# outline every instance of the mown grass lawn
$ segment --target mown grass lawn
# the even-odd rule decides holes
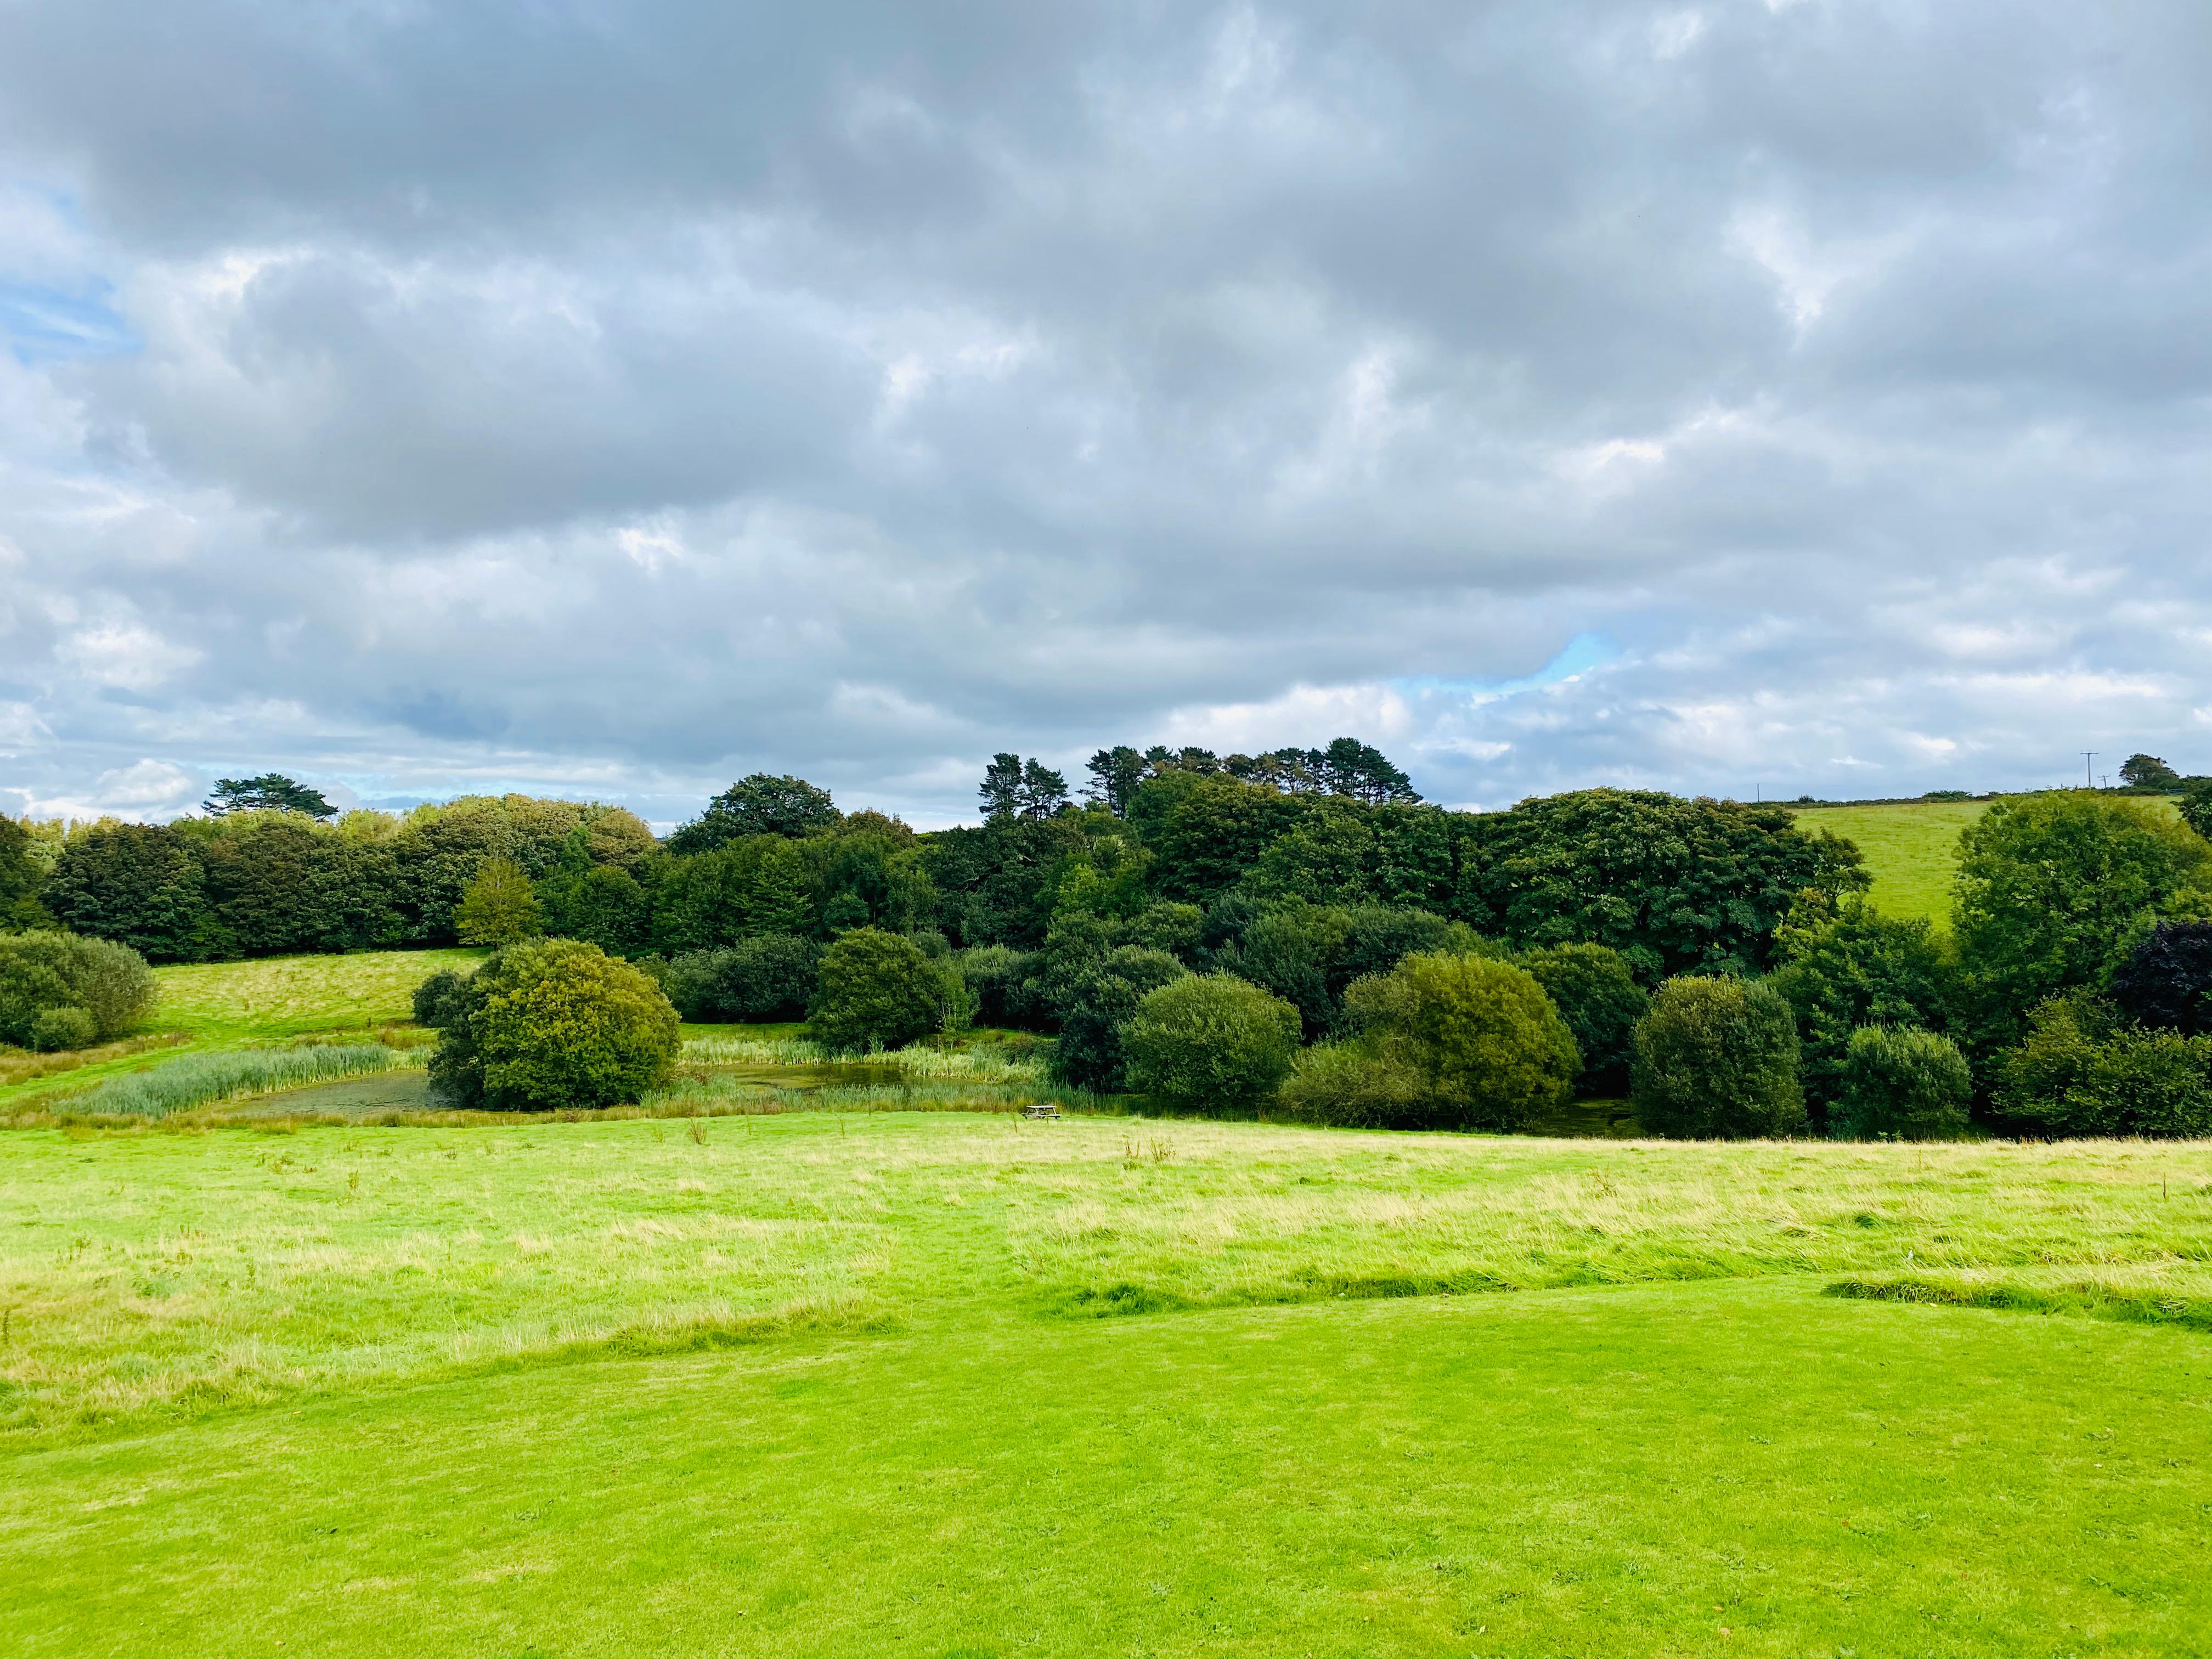
[[[1694,1146],[1321,1133],[1249,1124],[812,1114],[753,1120],[2,1136],[0,1621],[21,1652],[690,1653],[1967,1654],[2191,1652],[2212,1626],[2211,1146]],[[2094,1308],[2121,1319],[1838,1297],[1837,1286]]]

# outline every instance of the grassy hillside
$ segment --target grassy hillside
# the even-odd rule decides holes
[[[0,1614],[21,1650],[412,1653],[1419,1654],[2187,1651],[2212,1614],[2212,1547],[2201,1522],[2212,1341],[2212,1146],[1684,1146],[1303,1132],[1256,1125],[823,1115],[469,1129],[0,1135],[0,1286],[9,1330],[0,1359]],[[1943,1304],[1926,1298],[2105,1312],[2104,1320]]]

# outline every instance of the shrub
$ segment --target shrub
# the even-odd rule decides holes
[[[744,940],[726,949],[685,953],[669,963],[661,978],[664,990],[685,1019],[697,1021],[769,1022],[803,1018],[819,987],[823,948],[812,940],[774,933]]]
[[[1960,836],[1961,858],[1954,886],[1954,928],[1961,964],[1962,1036],[1971,1049],[1984,1054],[2019,1042],[2028,1011],[2055,994],[2105,982],[2156,921],[2197,910],[2212,878],[2212,847],[2149,804],[2069,791],[1997,802]]]
[[[1632,1095],[1644,1129],[1670,1138],[1711,1139],[1790,1134],[1807,1126],[1798,1072],[1798,1042],[1789,1004],[1768,984],[1728,978],[1683,976],[1663,983],[1632,1036]]]
[[[1972,1081],[1966,1061],[1956,1045],[1945,1036],[1924,1030],[1872,1024],[1854,1032],[1850,1042],[1842,1092],[1832,1127],[1838,1134],[1855,1139],[1937,1139],[1958,1138],[1966,1128]]]
[[[2212,1033],[2212,922],[2161,922],[2137,945],[2111,981],[2110,994],[2121,1011],[2147,1027],[2175,1030],[2189,1035]]]
[[[941,1017],[942,976],[919,946],[907,937],[870,927],[857,927],[843,934],[822,954],[817,989],[808,1015],[811,1033],[826,1048],[842,1053],[903,1046],[938,1028]]]
[[[528,874],[514,860],[501,854],[487,858],[465,888],[454,916],[457,932],[462,944],[504,945],[537,936],[543,931],[543,914]]]
[[[667,1078],[679,1046],[678,1013],[648,975],[586,942],[549,939],[503,947],[467,977],[438,975],[417,991],[416,1010],[441,1031],[441,1042],[429,1064],[434,1091],[448,1104],[501,1109],[595,1109],[635,1100]]]
[[[1188,976],[1183,964],[1165,952],[1140,946],[1116,946],[1061,981],[1055,1000],[1061,1027],[1051,1064],[1054,1079],[1073,1086],[1109,1092],[1126,1087],[1126,1058],[1121,1029],[1150,993]]]
[[[2212,1037],[2120,1024],[2110,1006],[2084,992],[2047,1000],[2030,1014],[2028,1036],[1996,1062],[1993,1103],[1999,1116],[2026,1133],[2049,1135],[2197,1137],[2212,1134]]]
[[[29,1020],[26,1046],[39,1052],[52,1052],[88,1047],[98,1040],[98,1029],[91,1014],[83,1007],[66,1005],[43,1008]]]
[[[1586,1094],[1618,1096],[1626,1091],[1631,1033],[1649,1006],[1649,995],[1636,981],[1625,957],[1608,946],[1574,943],[1531,951],[1520,961],[1548,995],[1576,1041],[1583,1060],[1577,1086]]]
[[[111,941],[52,930],[0,936],[0,1040],[32,1045],[32,1024],[43,1012],[64,1007],[81,1010],[91,1024],[88,1042],[119,1036],[151,1010],[158,988],[144,960],[134,949]],[[50,1038],[77,1028],[70,1024],[49,1027]],[[84,1045],[49,1042],[50,1048]]]
[[[1282,1085],[1278,1098],[1287,1114],[1296,1121],[1340,1127],[1401,1128],[1421,1127],[1427,1096],[1420,1076],[1364,1042],[1320,1043],[1298,1054],[1291,1074]]]
[[[967,986],[977,1000],[977,1017],[984,1025],[1006,1028],[1036,1028],[1042,1026],[1048,1013],[1031,981],[1042,965],[1036,955],[1004,945],[983,945],[957,952],[956,960]]]
[[[1535,978],[1524,969],[1502,960],[1453,952],[1409,956],[1388,976],[1371,976],[1355,982],[1346,997],[1349,1012],[1365,1027],[1377,1053],[1421,1080],[1422,1105],[1406,1127],[1515,1129],[1569,1099],[1582,1061],[1572,1035]]]
[[[1791,1006],[1801,1042],[1800,1077],[1808,1109],[1815,1122],[1823,1121],[1842,1097],[1852,1034],[1863,1026],[1888,1025],[1936,1030],[1945,1024],[1954,974],[1932,926],[1923,920],[1886,918],[1862,902],[1848,902],[1832,917],[1783,929],[1780,944],[1786,964],[1766,981]]]
[[[1296,1007],[1256,986],[1227,975],[1184,975],[1147,993],[1121,1029],[1129,1087],[1187,1109],[1248,1109],[1272,1095],[1289,1072],[1297,1050],[1300,1021]]]

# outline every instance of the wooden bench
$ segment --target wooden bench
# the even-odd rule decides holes
[[[1021,1115],[1027,1119],[1057,1119],[1061,1115],[1055,1103],[1033,1103],[1025,1104],[1021,1109]]]

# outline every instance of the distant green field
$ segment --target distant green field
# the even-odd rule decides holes
[[[1798,824],[1808,830],[1826,829],[1856,844],[1875,881],[1869,896],[1878,909],[1893,915],[1925,918],[1948,926],[1951,881],[1957,865],[1959,833],[1988,811],[1989,802],[1972,801],[1796,809]]]
[[[2204,1471],[2212,1460],[2212,1149],[2203,1146],[1680,1146],[1305,1131],[1246,1124],[813,1114],[744,1121],[1,1136],[0,1301],[0,1620],[12,1654],[483,1655],[1251,1656],[2167,1655],[2201,1651],[2212,1609]],[[2108,1312],[2108,1318],[1942,1304],[1940,1298]]]
[[[1875,880],[1869,897],[1879,909],[1893,915],[1929,918],[1940,927],[1948,926],[1951,882],[1958,864],[1960,833],[1989,810],[1987,800],[1796,808],[1798,823],[1807,830],[1826,829],[1854,842],[1865,855],[1867,869]],[[2179,805],[2170,798],[2150,797],[2146,802],[2154,810],[2176,812]]]

